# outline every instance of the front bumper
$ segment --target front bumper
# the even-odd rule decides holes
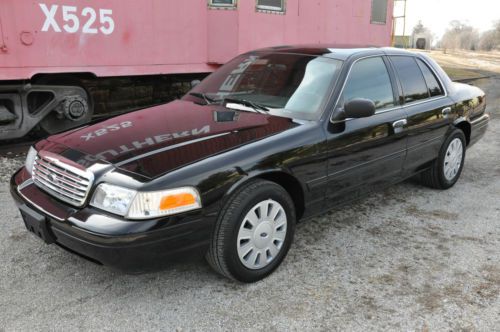
[[[128,221],[90,207],[79,209],[74,209],[55,199],[39,189],[27,179],[27,173],[22,169],[12,177],[10,187],[11,194],[19,208],[28,229],[34,232],[47,243],[55,243],[70,251],[97,263],[131,273],[136,273],[161,268],[167,265],[173,260],[184,260],[189,255],[195,252],[204,252],[208,249],[212,227],[215,218],[203,215],[203,210],[156,220],[138,221]]]

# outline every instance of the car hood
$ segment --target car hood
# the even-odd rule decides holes
[[[87,167],[99,161],[110,163],[119,168],[150,178],[156,177],[175,169],[208,157],[295,127],[297,123],[290,119],[267,114],[233,111],[219,105],[199,105],[189,101],[178,100],[170,103],[125,114],[88,126],[49,137],[46,142],[59,152],[64,151],[65,156]]]

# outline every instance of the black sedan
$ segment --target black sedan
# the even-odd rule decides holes
[[[419,176],[423,184],[438,189],[449,189],[460,178],[466,150],[484,135],[490,118],[485,112],[485,95],[480,89],[451,81],[439,66],[427,56],[389,48],[303,47],[269,47],[238,56],[197,85],[183,98],[170,103],[133,112],[46,138],[30,149],[25,166],[11,178],[11,192],[20,209],[26,227],[48,243],[53,243],[100,264],[132,272],[156,268],[195,251],[204,253],[211,266],[219,273],[242,282],[251,282],[264,278],[280,265],[290,248],[297,222],[411,177]]]

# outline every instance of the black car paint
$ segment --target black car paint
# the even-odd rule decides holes
[[[255,178],[265,178],[279,183],[288,190],[296,205],[299,218],[304,219],[323,212],[337,205],[363,196],[409,177],[425,169],[436,156],[447,134],[456,126],[464,129],[471,145],[484,134],[488,120],[485,110],[485,94],[477,88],[452,82],[436,64],[425,56],[392,49],[372,49],[354,50],[339,49],[334,55],[345,62],[322,116],[316,121],[302,121],[265,114],[240,113],[249,119],[250,124],[240,125],[237,120],[229,123],[217,123],[215,113],[229,111],[209,105],[203,106],[180,101],[124,115],[107,121],[108,124],[123,122],[134,118],[147,123],[147,113],[158,115],[167,108],[177,108],[189,112],[210,113],[210,124],[218,129],[196,138],[179,135],[177,140],[115,155],[104,160],[87,151],[96,146],[100,149],[109,150],[109,146],[97,140],[87,144],[72,144],[66,139],[104,128],[102,123],[54,136],[38,143],[35,148],[58,153],[71,160],[99,166],[94,186],[104,181],[143,191],[189,186],[197,187],[202,197],[202,209],[172,216],[144,221],[129,221],[87,205],[81,209],[70,207],[47,194],[33,185],[25,185],[30,178],[25,169],[19,170],[11,179],[11,193],[19,205],[24,205],[44,215],[48,218],[56,243],[103,264],[129,271],[145,270],[165,258],[182,257],[185,250],[196,248],[203,252],[207,249],[215,220],[230,195],[244,183]],[[389,72],[397,94],[397,108],[370,117],[332,123],[330,119],[352,63],[364,57],[381,56],[385,58],[388,54],[419,57],[429,64],[439,76],[448,95],[411,105],[402,105],[402,91],[394,71],[389,65]],[[326,55],[337,51],[325,48],[291,48],[266,49],[259,52],[290,52]],[[409,122],[402,132],[395,133],[391,123],[405,118]],[[119,146],[128,139],[127,130],[113,132]],[[192,154],[173,163],[168,162],[191,150]],[[444,107],[451,107],[451,113],[445,116],[441,112]],[[214,144],[214,149],[203,149],[208,144]],[[171,131],[176,131],[175,126],[168,125]]]

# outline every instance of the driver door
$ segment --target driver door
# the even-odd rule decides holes
[[[394,77],[391,78],[387,61],[384,56],[375,56],[355,61],[348,75],[347,80],[337,104],[336,111],[343,107],[344,103],[355,98],[364,98],[372,100],[376,107],[376,113],[370,117],[342,120],[329,124],[327,132],[328,183],[326,196],[328,200],[335,199],[335,203],[340,203],[381,188],[401,180],[403,165],[406,153],[406,115],[404,110],[398,106],[397,98],[398,92]]]

